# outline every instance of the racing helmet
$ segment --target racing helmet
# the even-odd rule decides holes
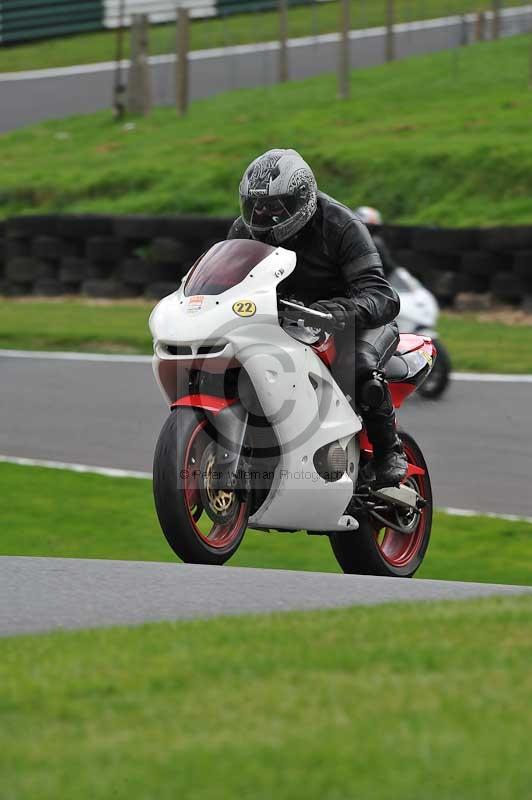
[[[313,216],[317,207],[317,184],[312,170],[299,153],[292,149],[272,149],[255,159],[244,172],[239,188],[241,216],[252,238],[275,245],[280,244],[299,232]]]
[[[355,214],[368,226],[380,226],[383,224],[382,217],[381,213],[376,209],[372,207],[368,206],[360,206],[355,210]]]

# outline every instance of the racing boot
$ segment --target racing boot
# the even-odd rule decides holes
[[[408,465],[401,440],[396,431],[396,418],[387,382],[382,380],[383,399],[380,405],[376,407],[366,407],[363,411],[363,417],[369,439],[373,447],[374,456],[373,465],[375,476],[374,487],[385,487],[396,486],[403,480],[407,473]]]

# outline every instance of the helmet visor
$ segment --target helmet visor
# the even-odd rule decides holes
[[[268,230],[286,222],[301,209],[301,199],[292,194],[290,195],[254,196],[241,196],[241,212],[243,220],[250,228]]]

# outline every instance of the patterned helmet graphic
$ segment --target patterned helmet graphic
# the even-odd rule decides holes
[[[275,244],[280,244],[301,230],[314,214],[317,207],[317,189],[315,177],[309,166],[295,150],[274,149],[267,152],[255,159],[245,171],[240,186],[241,215],[253,238]]]

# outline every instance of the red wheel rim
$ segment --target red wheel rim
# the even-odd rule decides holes
[[[200,494],[199,483],[202,478],[200,471],[200,454],[199,441],[208,421],[202,420],[194,430],[190,438],[185,455],[183,474],[183,488],[186,510],[191,524],[198,538],[211,548],[220,550],[231,546],[239,538],[246,515],[247,503],[241,501],[235,516],[226,524],[217,523],[210,519],[204,511]]]
[[[389,565],[395,568],[406,568],[415,560],[423,546],[428,521],[429,505],[420,511],[416,525],[410,534],[400,533],[391,528],[375,529],[375,535],[378,547],[382,557]],[[421,497],[426,499],[427,491],[427,475],[412,475],[405,482],[414,487]],[[408,444],[404,443],[405,454],[409,463],[417,466],[415,454]]]

